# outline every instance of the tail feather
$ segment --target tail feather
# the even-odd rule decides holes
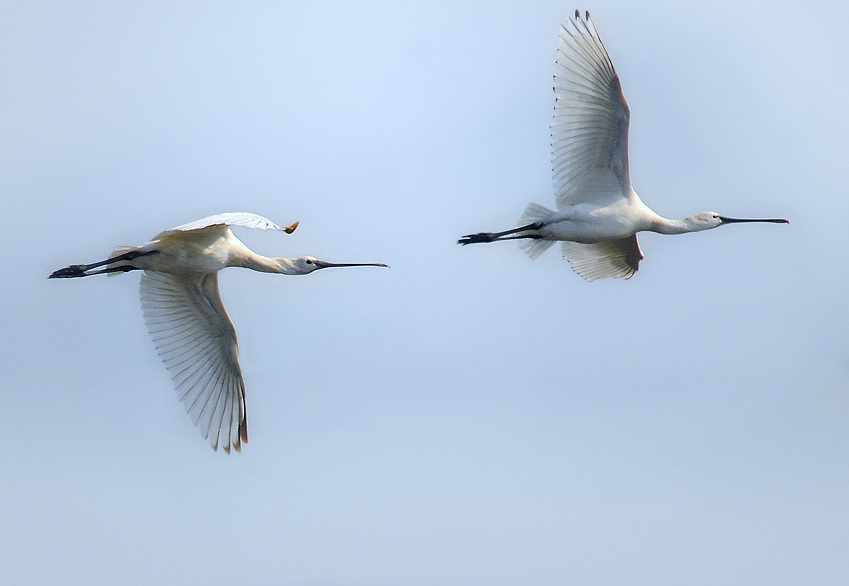
[[[523,225],[537,222],[545,219],[554,212],[554,211],[535,203],[530,203],[524,211],[520,221],[520,225]]]
[[[133,251],[139,251],[140,247],[136,246],[122,245],[118,245],[113,251],[108,258],[110,259],[126,254]],[[122,273],[120,271],[116,271],[107,273],[107,277],[114,277]],[[115,267],[128,264],[127,262],[118,261],[111,266]]]
[[[137,246],[121,245],[115,248],[109,257],[110,259],[127,253],[127,252],[140,250],[141,248]]]
[[[534,239],[524,240],[520,242],[520,247],[532,260],[538,257],[554,244],[555,241],[543,239]]]
[[[545,219],[554,212],[548,208],[539,204],[534,203],[530,203],[524,211],[520,221],[520,225],[533,224],[541,221]],[[531,259],[535,259],[551,247],[555,241],[538,238],[520,241],[520,247]]]

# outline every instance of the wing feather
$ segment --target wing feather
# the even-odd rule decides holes
[[[613,277],[627,279],[635,274],[643,257],[636,236],[636,235],[621,239],[588,244],[566,241],[562,242],[563,255],[570,263],[575,271],[590,282],[600,278]]]
[[[244,227],[253,229],[286,231],[285,229],[279,226],[267,218],[250,212],[228,212],[207,217],[185,224],[173,228],[169,231],[189,231],[219,225]]]
[[[215,450],[220,443],[228,453],[231,446],[240,451],[242,441],[247,442],[247,428],[244,383],[238,359],[238,347],[235,329],[225,310],[218,291],[217,273],[201,274],[168,274],[145,270],[141,280],[140,293],[145,322],[159,354],[170,374],[181,401],[194,422]]]
[[[263,230],[275,230],[291,233],[296,229],[298,222],[286,227],[281,227],[263,216],[247,212],[228,212],[203,218],[159,233],[151,242],[160,241],[176,235],[183,237],[182,233],[193,231],[204,231],[223,234],[232,226]]]
[[[588,14],[584,20],[578,15],[561,28],[554,88],[556,100],[554,118],[552,125],[552,160],[557,205],[561,209],[595,198],[598,184],[611,185],[613,178],[620,187],[617,192],[627,195],[630,191],[627,144],[630,113],[618,76],[606,50]]]

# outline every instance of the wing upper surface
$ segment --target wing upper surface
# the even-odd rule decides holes
[[[200,229],[217,225],[236,226],[254,229],[267,230],[276,230],[283,231],[286,229],[279,226],[270,220],[260,215],[248,212],[228,212],[207,217],[185,224],[173,228],[168,231],[186,231]]]

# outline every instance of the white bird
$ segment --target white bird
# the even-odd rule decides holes
[[[179,226],[161,233],[142,246],[124,246],[117,248],[107,260],[85,265],[72,265],[54,272],[49,278],[68,278],[142,270],[140,293],[145,322],[159,354],[171,375],[183,403],[194,422],[216,451],[219,443],[228,454],[231,446],[241,452],[241,442],[247,443],[247,425],[244,381],[239,363],[236,332],[219,295],[217,272],[227,267],[241,267],[263,272],[293,275],[305,275],[322,268],[352,266],[389,266],[381,263],[330,263],[307,256],[295,258],[270,258],[256,254],[235,237],[229,227],[235,226],[292,233],[299,223],[282,228],[265,218],[251,213],[224,213]]]
[[[789,223],[784,219],[741,219],[725,217],[713,212],[705,212],[677,221],[659,216],[642,202],[631,186],[628,157],[628,135],[630,112],[618,76],[588,12],[583,19],[576,10],[574,19],[561,27],[554,88],[556,100],[552,130],[552,156],[557,212],[532,202],[526,209],[516,228],[500,232],[469,234],[459,240],[460,245],[523,238],[521,246],[531,258],[536,258],[556,241],[562,241],[563,254],[576,272],[589,281],[607,277],[629,278],[637,271],[642,255],[635,233],[642,231],[675,234],[700,231],[731,223],[754,222]]]

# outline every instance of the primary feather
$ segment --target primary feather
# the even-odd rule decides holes
[[[172,228],[170,231],[186,231],[198,229],[216,225],[222,225],[243,227],[247,228],[265,230],[275,230],[286,231],[287,229],[279,226],[270,220],[260,215],[248,212],[228,212],[207,217]]]
[[[242,440],[247,442],[247,426],[244,383],[238,359],[238,347],[235,329],[221,301],[218,289],[217,273],[183,275],[179,277],[155,271],[144,271],[140,284],[140,294],[145,323],[160,356],[171,376],[181,400],[195,423],[214,448],[220,444],[228,453],[231,446],[240,452]]]
[[[554,80],[555,110],[552,125],[552,158],[556,199],[559,209],[585,202],[598,203],[598,188],[607,182],[613,193],[619,196],[630,191],[630,181],[628,159],[628,136],[630,113],[618,76],[607,52],[588,14],[585,19],[577,18],[568,20],[561,28]]]

